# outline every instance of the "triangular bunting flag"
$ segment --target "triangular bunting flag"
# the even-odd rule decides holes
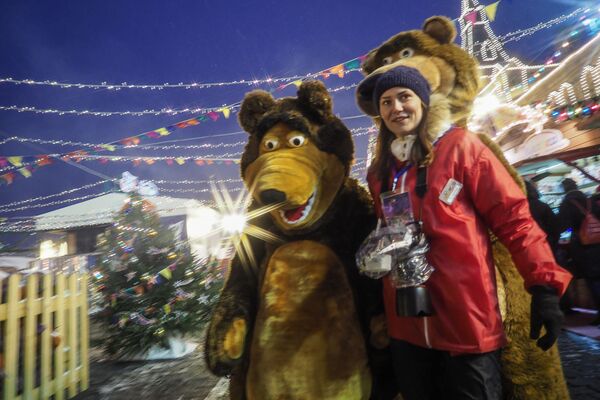
[[[10,156],[12,157],[7,157],[7,159],[13,166],[20,167],[22,166],[22,156]]]
[[[208,165],[212,165],[214,162],[211,160],[206,160],[206,164]]]
[[[161,275],[166,279],[169,280],[171,280],[172,276],[172,272],[168,267],[163,269],[158,273]]]
[[[199,121],[200,122],[206,121],[207,117],[205,115],[201,115],[195,118],[195,119]]]
[[[15,175],[13,172],[9,172],[9,173],[0,176],[7,184],[11,184],[14,181]]]
[[[173,161],[174,163],[173,159],[167,159],[164,161],[168,164],[166,165],[173,165]]]
[[[344,67],[348,70],[350,70],[355,69],[360,67],[360,60],[358,59],[354,59],[356,60],[352,60],[344,64]]]
[[[176,124],[175,125],[179,128],[184,128],[188,126],[187,121],[184,121],[180,122]]]
[[[216,112],[212,111],[208,113],[207,112],[207,116],[213,120],[213,121],[217,121],[219,117],[219,116]]]
[[[230,115],[230,109],[226,107],[224,107],[219,111],[221,111],[226,119],[228,119]]]
[[[155,132],[159,134],[161,136],[166,136],[170,134],[170,132],[165,128],[160,128],[155,130]]]
[[[201,159],[197,159],[196,158],[195,163],[200,166],[204,165],[204,161]]]
[[[0,157],[0,167],[2,167],[2,168],[7,166],[8,164],[8,162],[5,157]]]
[[[133,166],[139,166],[141,164],[141,160],[139,159],[135,159],[131,162],[133,162]]]
[[[465,21],[470,22],[473,26],[477,20],[477,11],[472,11],[465,15]]]
[[[25,167],[21,168],[18,169],[18,170],[25,178],[29,178],[31,175],[31,171],[30,171]]]
[[[488,17],[490,21],[494,21],[495,19],[496,14],[498,5],[500,1],[498,1],[496,2],[491,4],[485,7],[485,10]]]
[[[146,136],[150,138],[156,138],[160,137],[160,134],[155,131],[151,131],[147,133],[146,132]]]
[[[329,69],[330,73],[338,75],[338,77],[343,78],[344,76],[344,65],[342,64],[340,64]]]
[[[197,119],[193,118],[185,121],[186,122],[188,126],[192,126],[200,124],[199,123],[199,121]]]
[[[176,161],[178,165],[182,165],[186,163],[184,162],[187,161],[183,158],[179,157],[174,160]]]
[[[297,88],[301,86],[302,82],[301,80],[297,80],[292,82]]]
[[[144,160],[146,164],[151,165],[155,163],[155,160],[151,158],[147,158]]]
[[[100,146],[100,147],[112,152],[116,149],[114,145],[107,144],[103,144],[101,145]]]

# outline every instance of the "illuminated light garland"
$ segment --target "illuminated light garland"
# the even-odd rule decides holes
[[[566,106],[562,106],[557,108],[547,107],[544,111],[544,113],[550,116],[555,122],[560,123],[565,121],[589,117],[600,111],[600,97],[595,97],[595,98],[588,100],[578,102],[574,105]]]
[[[30,85],[47,86],[63,88],[94,89],[104,89],[117,91],[123,89],[161,90],[174,88],[193,89],[202,89],[216,87],[223,87],[240,85],[253,86],[282,82],[287,83],[299,80],[304,80],[323,76],[323,71],[294,76],[257,79],[247,79],[234,81],[203,83],[194,82],[190,83],[179,82],[174,84],[170,83],[158,84],[128,84],[127,82],[117,83],[109,83],[105,82],[97,83],[67,83],[47,80],[39,81],[28,79],[0,78],[0,83],[8,83],[18,85]],[[587,10],[583,8],[578,8],[572,12],[544,22],[539,23],[532,27],[511,32],[496,38],[503,44],[513,41],[517,41],[540,30],[549,28],[555,25],[563,22]],[[361,70],[359,68],[348,68],[344,70],[345,74]],[[476,42],[472,45],[481,45],[482,43]],[[460,18],[464,18],[465,13],[463,12]],[[344,64],[348,64],[357,59],[354,59]],[[341,88],[337,90],[345,90]]]
[[[107,180],[64,191],[60,193],[21,201],[14,202],[9,204],[0,206],[0,212],[7,212],[18,211],[30,208],[41,208],[61,204],[56,202],[52,202],[17,208],[8,208],[11,206],[15,206],[27,203],[39,201],[68,194],[76,191],[90,188],[102,183],[111,182]],[[242,179],[225,179],[223,180],[207,180],[193,181],[187,180],[165,181],[162,180],[148,181],[157,184],[199,184],[197,183],[206,184],[211,182],[218,183],[241,183]],[[210,191],[210,189],[168,189],[161,186],[159,189],[160,192],[171,193],[205,193]],[[64,203],[80,200],[83,198],[78,198],[74,199],[68,199],[61,201]],[[93,197],[113,192],[115,191],[106,191],[108,192],[91,195]],[[230,191],[238,191],[243,189],[239,187],[238,188],[230,189]]]
[[[21,107],[14,105],[9,106],[0,106],[0,111],[32,112],[38,114],[46,114],[90,116],[110,117],[111,116],[126,116],[167,115],[190,114],[207,114],[217,112],[221,110],[221,108],[170,109],[164,109],[158,110],[148,109],[140,111],[102,111],[80,110],[69,110],[47,109],[39,109],[35,107]],[[230,111],[233,111],[230,106]]]
[[[105,224],[107,218],[112,218],[119,212],[112,210],[99,210],[98,212],[74,215],[57,215],[40,217],[38,216],[16,217],[7,217],[0,221],[0,232],[10,232],[33,231],[35,230],[37,220],[41,220],[44,224],[44,229],[62,229],[76,226],[81,227],[96,226],[100,224]],[[187,205],[179,207],[161,208],[158,213],[169,212],[188,209]],[[204,206],[215,207],[216,203],[214,201],[200,200],[193,200]],[[157,205],[163,204],[159,201],[152,200],[154,204]],[[68,222],[64,221],[65,217],[69,218]]]
[[[494,83],[496,93],[510,101],[513,97],[512,93],[518,90],[527,90],[530,84],[536,80],[544,70],[556,67],[555,58],[559,57],[562,53],[558,50],[543,66],[539,66],[538,70],[534,76],[528,78],[526,70],[535,69],[535,66],[527,66],[518,59],[509,57],[504,50],[503,45],[510,42],[532,34],[542,29],[548,28],[556,24],[561,23],[583,12],[587,13],[590,9],[579,8],[570,13],[536,25],[530,28],[509,33],[502,36],[496,36],[489,26],[489,21],[484,8],[475,1],[474,8],[469,8],[469,0],[463,0],[461,4],[461,16],[459,20],[461,31],[462,47],[473,55],[480,55],[484,61],[491,61],[497,59],[499,54],[504,60],[506,64],[512,62],[518,66],[507,68],[501,72],[500,84]],[[513,87],[509,87],[506,71],[520,70],[521,76],[521,83]],[[482,26],[489,38],[483,42],[473,42],[473,26]],[[490,68],[495,69],[495,65],[490,65],[479,68]],[[568,46],[570,42],[563,42],[562,48]],[[480,46],[480,51],[474,51],[474,46]],[[479,21],[475,22],[477,17],[475,13],[479,16]],[[493,80],[494,76],[485,75]]]
[[[97,116],[101,117],[122,116],[172,115],[185,114],[206,114],[220,112],[226,109],[230,112],[237,112],[239,104],[228,106],[204,108],[194,108],[176,109],[164,108],[160,110],[148,109],[140,111],[103,111],[81,110],[40,109],[36,107],[11,105],[12,106],[0,106],[0,111],[31,112],[37,114],[72,115],[85,116]],[[328,90],[330,93],[357,88],[358,83],[334,88]],[[0,144],[5,143],[0,141]]]
[[[508,43],[512,41],[518,41],[523,37],[531,35],[536,32],[540,30],[549,28],[554,25],[559,24],[583,12],[588,10],[584,8],[579,8],[568,14],[560,16],[551,20],[539,23],[534,26],[529,28],[516,31],[497,37],[504,44]]]
[[[59,193],[33,198],[28,199],[20,201],[16,201],[11,203],[0,205],[0,212],[3,212],[5,208],[8,208],[13,206],[45,200],[55,197],[59,197],[82,190],[89,189],[108,182],[112,182],[110,180],[103,180],[95,183],[90,184],[81,186],[76,188],[66,190]],[[113,182],[117,180],[113,180]]]
[[[40,204],[32,204],[24,206],[12,208],[5,208],[0,210],[2,213],[19,211],[29,209],[36,208],[40,208],[57,205],[69,203],[77,201],[86,200],[92,198],[98,197],[104,195],[115,192],[112,190],[102,192],[66,199],[53,201],[48,203]]]
[[[206,193],[211,192],[211,188],[193,189],[173,189],[159,188],[161,193]],[[244,187],[235,187],[237,188],[225,189],[229,192],[236,192],[246,190],[246,188]]]
[[[23,155],[0,157],[0,172],[11,170],[24,166],[32,165],[41,159],[43,160],[51,158],[55,159],[72,158],[76,160],[97,159],[107,159],[118,158],[122,156],[108,155],[91,155],[85,152],[79,152],[61,153],[29,156],[31,155]],[[151,150],[190,149],[213,149],[223,147],[240,147],[245,145],[248,141],[239,141],[232,143],[202,144],[200,145],[163,145],[158,144],[131,146],[133,145],[122,146],[114,145],[109,151],[114,151],[120,149],[129,149],[133,148]],[[185,158],[186,160],[192,158],[196,159],[209,158],[221,159],[240,156],[243,152],[237,152],[233,153],[226,153],[217,155],[213,154],[208,154],[200,156],[187,157],[181,156],[172,156],[164,157],[161,159],[177,159]],[[20,138],[16,136],[8,139],[24,142],[30,142],[48,144],[69,145],[72,143],[60,141],[47,141],[40,139],[36,139]],[[371,128],[362,127],[350,129],[353,136],[362,136]],[[143,161],[152,160],[159,160],[162,158],[147,156],[128,156],[130,159]],[[90,143],[80,143],[80,145],[87,147],[97,148],[102,145]],[[9,166],[8,159],[18,159],[20,165],[15,165]],[[37,160],[31,162],[26,162],[22,160],[32,158]],[[240,134],[245,134],[245,132],[240,132]]]
[[[514,101],[518,103],[523,101],[526,97],[530,91],[534,91],[539,85],[542,85],[553,78],[553,75],[558,73],[565,68],[566,65],[569,65],[570,61],[574,58],[585,52],[589,49],[593,49],[597,46],[600,41],[600,35],[596,35],[594,38],[581,47],[576,51],[568,56],[561,64],[558,68],[554,69],[551,74],[546,75],[544,78],[536,82],[536,84],[531,87],[529,91],[525,93]],[[551,98],[555,98],[561,94],[552,92],[548,97],[548,101],[551,101]],[[594,67],[597,74],[600,73],[598,69],[600,65],[600,56],[598,61],[595,67]],[[586,72],[582,70],[582,75],[585,76]],[[596,91],[600,90],[600,87],[596,87]],[[566,104],[566,97],[563,104]]]
[[[129,84],[125,82],[117,84],[111,84],[104,82],[96,84],[76,83],[66,83],[46,80],[44,81],[37,81],[29,79],[18,80],[10,77],[4,78],[0,78],[0,83],[9,83],[19,85],[28,85],[49,86],[61,88],[96,89],[105,89],[117,91],[123,89],[137,89],[160,90],[177,88],[190,89],[203,89],[215,87],[221,87],[241,85],[252,86],[257,86],[262,84],[283,83],[309,79],[318,77],[322,75],[323,71],[319,72],[293,76],[234,81],[224,82],[200,83],[184,83],[182,82],[174,84],[167,83],[161,84]],[[345,74],[361,70],[358,68],[350,68],[343,70]]]
[[[210,179],[208,180],[154,180],[150,181],[156,184],[193,184],[212,183],[210,182],[217,183],[237,183],[242,182],[242,179],[228,179],[214,180]]]
[[[595,95],[600,95],[600,57],[599,57],[595,66],[588,65],[583,68],[582,73],[580,77],[580,85],[585,98],[589,98]],[[595,94],[591,92],[587,78],[589,76],[590,76],[595,90]]]

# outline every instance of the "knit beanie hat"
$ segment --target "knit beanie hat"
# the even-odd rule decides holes
[[[412,90],[421,100],[425,105],[429,106],[430,94],[431,90],[428,82],[418,70],[414,68],[401,65],[393,68],[382,73],[377,73],[377,70],[362,81],[357,88],[357,98],[359,107],[367,114],[374,116],[379,113],[379,101],[382,94],[389,89],[395,87],[404,87]],[[367,102],[371,102],[372,106]]]

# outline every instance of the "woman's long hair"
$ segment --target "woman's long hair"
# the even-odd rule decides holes
[[[382,182],[385,186],[389,177],[389,171],[394,162],[394,157],[391,151],[391,142],[395,139],[395,135],[388,129],[383,120],[381,120],[380,130],[377,140],[375,151],[375,155],[369,169],[370,172],[375,174],[378,180]],[[417,133],[417,137],[411,151],[410,160],[413,165],[424,166],[430,165],[433,160],[434,155],[433,151],[433,145],[427,130],[428,108],[423,104],[423,112],[421,120],[416,129]]]

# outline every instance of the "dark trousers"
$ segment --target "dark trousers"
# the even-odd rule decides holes
[[[391,346],[396,382],[405,400],[454,399],[479,399],[491,400],[502,399],[502,391],[500,357],[500,350],[488,353],[451,356],[449,352],[423,348],[406,342],[392,339]]]

